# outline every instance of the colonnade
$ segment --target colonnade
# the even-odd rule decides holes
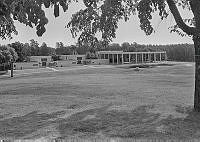
[[[110,64],[118,64],[133,63],[137,64],[140,63],[157,62],[167,61],[167,56],[165,51],[161,52],[131,52],[115,51],[99,51],[98,54],[100,59],[109,59]]]

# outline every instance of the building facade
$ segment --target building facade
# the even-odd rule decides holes
[[[134,64],[147,63],[158,62],[162,62],[167,60],[167,56],[166,51],[160,52],[132,52],[114,51],[99,51],[98,54],[99,59],[109,59],[109,63],[112,64]]]
[[[44,67],[50,66],[49,65],[52,61],[52,57],[50,56],[31,56],[30,55],[29,60],[28,62],[20,62],[14,63],[14,69],[18,70],[27,69],[34,69]]]
[[[86,57],[85,55],[80,55],[76,54],[78,55],[60,55],[60,60],[63,61],[70,61],[74,64],[83,64],[83,61],[85,61]]]

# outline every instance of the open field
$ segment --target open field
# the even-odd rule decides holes
[[[194,84],[194,63],[176,63],[178,64],[167,66],[161,66],[149,68],[144,68],[139,71],[123,66],[87,66],[60,68],[53,69],[49,68],[37,70],[33,70],[15,71],[16,76],[12,79],[2,75],[0,79],[0,138],[24,138],[57,137],[64,138],[73,136],[86,137],[118,137],[125,138],[129,137],[138,138],[162,138],[183,139],[200,138],[200,115],[192,111]]]

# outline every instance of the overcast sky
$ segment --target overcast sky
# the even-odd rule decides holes
[[[127,42],[132,43],[134,42],[142,44],[165,44],[188,43],[192,43],[192,39],[189,37],[182,37],[180,36],[176,33],[170,33],[168,29],[168,27],[172,26],[174,24],[174,20],[172,14],[171,16],[171,12],[167,19],[162,21],[156,16],[155,15],[152,21],[154,27],[156,31],[156,32],[149,36],[146,36],[144,32],[140,30],[138,17],[136,16],[132,16],[130,20],[127,22],[121,21],[119,24],[119,28],[117,31],[116,39],[113,39],[113,42],[122,44],[120,43]],[[48,17],[49,21],[48,25],[46,27],[47,31],[45,33],[42,37],[37,37],[36,33],[35,28],[26,27],[26,26],[16,22],[16,26],[18,31],[19,32],[17,36],[14,36],[12,40],[1,40],[0,38],[0,44],[6,44],[18,41],[25,43],[29,42],[32,38],[40,43],[38,44],[42,44],[42,42],[46,42],[48,46],[55,47],[56,42],[63,42],[65,46],[66,45],[69,45],[77,43],[77,39],[73,39],[69,30],[65,28],[65,27],[70,19],[72,14],[76,11],[84,7],[82,6],[84,5],[71,4],[67,13],[63,13],[61,10],[60,16],[56,18],[53,15],[53,9],[50,9],[46,10],[46,16]],[[183,15],[182,13],[183,17],[188,18],[188,13],[184,14]]]

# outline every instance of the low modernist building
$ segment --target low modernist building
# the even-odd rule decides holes
[[[49,65],[52,61],[52,57],[50,56],[31,56],[30,55],[29,60],[28,62],[20,62],[14,63],[14,69],[18,70],[27,69],[33,69],[43,67],[49,66]]]
[[[73,64],[83,64],[83,60],[84,62],[86,57],[85,55],[80,55],[76,54],[78,55],[60,55],[60,60],[65,61],[72,61]]]
[[[109,63],[112,64],[119,64],[132,63],[134,64],[145,63],[166,61],[167,60],[167,56],[165,51],[161,52],[131,52],[115,51],[99,51],[98,54],[99,58],[102,59],[109,59]]]
[[[36,62],[40,64],[39,66],[45,67],[48,66],[51,61],[52,63],[52,57],[50,56],[30,56],[29,58],[31,63],[32,62]]]

